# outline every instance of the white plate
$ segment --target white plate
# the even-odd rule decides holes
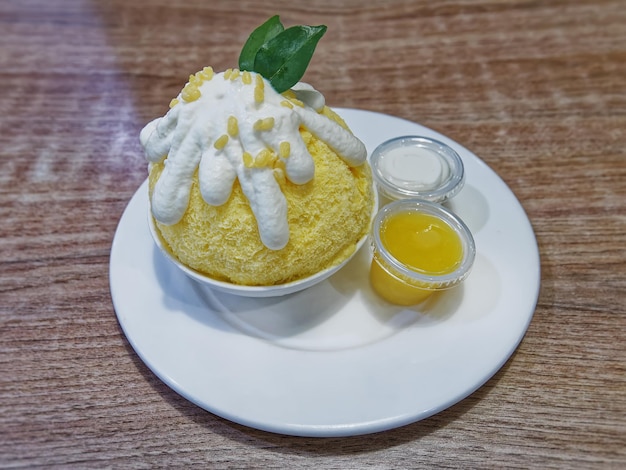
[[[475,236],[477,255],[472,273],[462,286],[444,293],[418,308],[399,308],[381,301],[370,289],[367,278],[369,252],[365,248],[337,274],[310,289],[283,297],[255,299],[235,296],[201,287],[166,260],[150,238],[146,216],[148,202],[145,182],[133,196],[120,221],[111,249],[110,276],[112,299],[120,323],[133,348],[152,371],[175,391],[204,409],[232,421],[266,431],[299,436],[350,436],[387,430],[426,418],[460,401],[485,383],[507,360],[521,340],[532,317],[538,296],[540,275],[539,254],[532,227],[519,202],[503,181],[475,155],[439,133],[402,119],[366,111],[339,109],[340,113],[371,152],[379,143],[392,137],[413,134],[436,138],[453,147],[463,157],[467,184],[448,206],[464,220]]]

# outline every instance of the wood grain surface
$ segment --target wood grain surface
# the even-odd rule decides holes
[[[310,0],[306,1],[156,0],[3,0],[0,4],[0,356],[0,468],[156,468],[434,468],[626,468],[626,4],[620,0],[529,1]],[[148,172],[137,135],[144,124],[163,113],[190,74],[208,64],[219,70],[235,66],[241,46],[254,26],[277,12],[285,24],[328,24],[305,78],[324,93],[331,106],[367,109],[403,117],[439,131],[472,150],[502,177],[520,200],[536,231],[542,263],[541,292],[533,320],[517,352],[488,383],[462,402],[426,420],[384,433],[360,437],[319,439],[274,435],[228,422],[191,404],[157,379],[134,353],[117,322],[109,291],[109,252],[116,227],[125,206]]]

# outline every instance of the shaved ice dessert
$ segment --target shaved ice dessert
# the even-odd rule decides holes
[[[163,245],[182,264],[214,279],[247,286],[271,286],[301,279],[341,263],[354,254],[358,241],[368,234],[375,202],[371,173],[364,144],[351,133],[344,121],[326,105],[323,95],[309,85],[299,80],[325,27],[295,27],[284,29],[276,16],[256,29],[244,47],[237,67],[218,73],[207,67],[193,75],[171,104],[167,114],[147,124],[139,135],[149,164],[149,193],[151,216]]]

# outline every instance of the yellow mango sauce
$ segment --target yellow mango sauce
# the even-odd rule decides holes
[[[449,224],[435,216],[414,211],[407,211],[390,215],[380,226],[380,238],[383,246],[391,256],[413,272],[429,276],[439,276],[454,272],[460,265],[463,259],[463,247],[460,237]],[[424,281],[417,281],[396,271],[386,263],[375,252],[370,273],[370,280],[375,291],[389,302],[400,305],[413,305],[422,302],[436,290],[436,285],[430,285]]]

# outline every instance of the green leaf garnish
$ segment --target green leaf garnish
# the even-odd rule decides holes
[[[314,26],[299,25],[285,29],[281,23],[278,16],[274,16],[254,30],[242,49],[239,60],[239,66],[241,70],[253,71],[260,74],[269,81],[275,90],[280,93],[289,89],[301,79],[309,64],[318,42],[325,33],[327,29],[326,25]]]
[[[249,37],[243,47],[239,57],[239,66],[240,70],[254,71],[254,65],[255,57],[260,48],[267,42],[283,31],[284,31],[284,27],[280,21],[279,16],[275,15],[254,30]]]

